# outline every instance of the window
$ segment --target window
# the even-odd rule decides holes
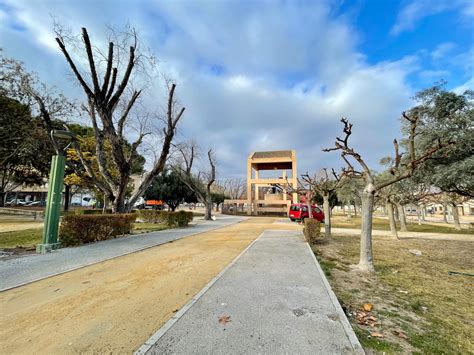
[[[299,206],[296,206],[294,205],[290,207],[290,210],[293,211],[299,211]]]

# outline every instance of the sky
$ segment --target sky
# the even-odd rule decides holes
[[[338,152],[324,153],[321,149],[333,146],[335,137],[341,134],[340,117],[347,117],[354,125],[350,142],[375,170],[381,170],[379,159],[392,154],[392,140],[401,136],[399,128],[401,112],[415,105],[412,98],[416,92],[445,79],[447,89],[460,93],[469,88],[474,90],[474,0],[424,0],[246,1],[204,0],[200,1],[48,0],[0,0],[0,45],[5,55],[24,62],[27,69],[36,72],[44,83],[57,88],[69,97],[80,100],[85,99],[54,40],[53,22],[57,21],[76,34],[80,34],[81,27],[86,27],[94,45],[106,49],[108,27],[120,28],[127,24],[137,28],[142,47],[156,55],[159,72],[176,81],[179,102],[187,108],[177,136],[178,141],[196,140],[204,151],[211,147],[216,151],[219,179],[245,177],[247,156],[254,151],[296,149],[299,173],[313,172],[325,167],[339,169],[344,165]],[[165,88],[159,76],[144,94],[143,106],[154,113],[164,109],[165,102]]]

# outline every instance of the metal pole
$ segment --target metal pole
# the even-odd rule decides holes
[[[52,156],[51,167],[49,181],[47,200],[43,233],[43,240],[42,244],[38,244],[35,252],[43,254],[59,248],[58,235],[61,205],[65,166],[65,158],[62,154]]]

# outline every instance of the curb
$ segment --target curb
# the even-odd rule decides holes
[[[187,303],[170,319],[143,344],[139,349],[134,352],[134,355],[143,355],[147,353],[158,341],[194,304],[222,277],[228,269],[230,269],[254,244],[266,231],[264,231],[253,241],[235,258],[217,275],[210,281]]]
[[[335,308],[335,309],[339,316],[340,321],[343,327],[345,333],[349,341],[352,346],[354,351],[359,354],[366,354],[362,347],[353,329],[348,320],[346,315],[343,310],[326,277],[315,256],[314,253],[309,244],[305,240],[305,243],[308,249],[322,279],[328,295]]]

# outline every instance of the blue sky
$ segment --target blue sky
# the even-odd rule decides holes
[[[346,116],[354,123],[353,144],[377,170],[379,159],[391,153],[391,140],[400,136],[399,123],[400,112],[413,106],[411,98],[418,90],[428,87],[441,79],[448,80],[447,88],[459,92],[474,87],[473,70],[473,36],[474,2],[466,0],[437,0],[279,1],[120,1],[0,0],[0,45],[6,55],[23,61],[28,69],[37,72],[42,81],[61,90],[68,96],[82,100],[83,96],[70,74],[64,60],[55,43],[52,22],[53,17],[76,33],[86,26],[93,41],[100,47],[106,44],[106,25],[121,27],[127,22],[138,29],[144,48],[149,48],[159,59],[159,72],[177,81],[179,101],[187,108],[178,136],[179,140],[195,139],[205,149],[211,146],[217,150],[220,178],[244,176],[246,156],[253,150],[297,149],[300,172],[313,171],[326,167],[340,168],[343,164],[337,153],[322,153],[320,149],[333,145],[334,137],[340,133],[339,117]],[[145,91],[144,106],[152,112],[163,110],[164,98],[163,83],[158,80]]]

